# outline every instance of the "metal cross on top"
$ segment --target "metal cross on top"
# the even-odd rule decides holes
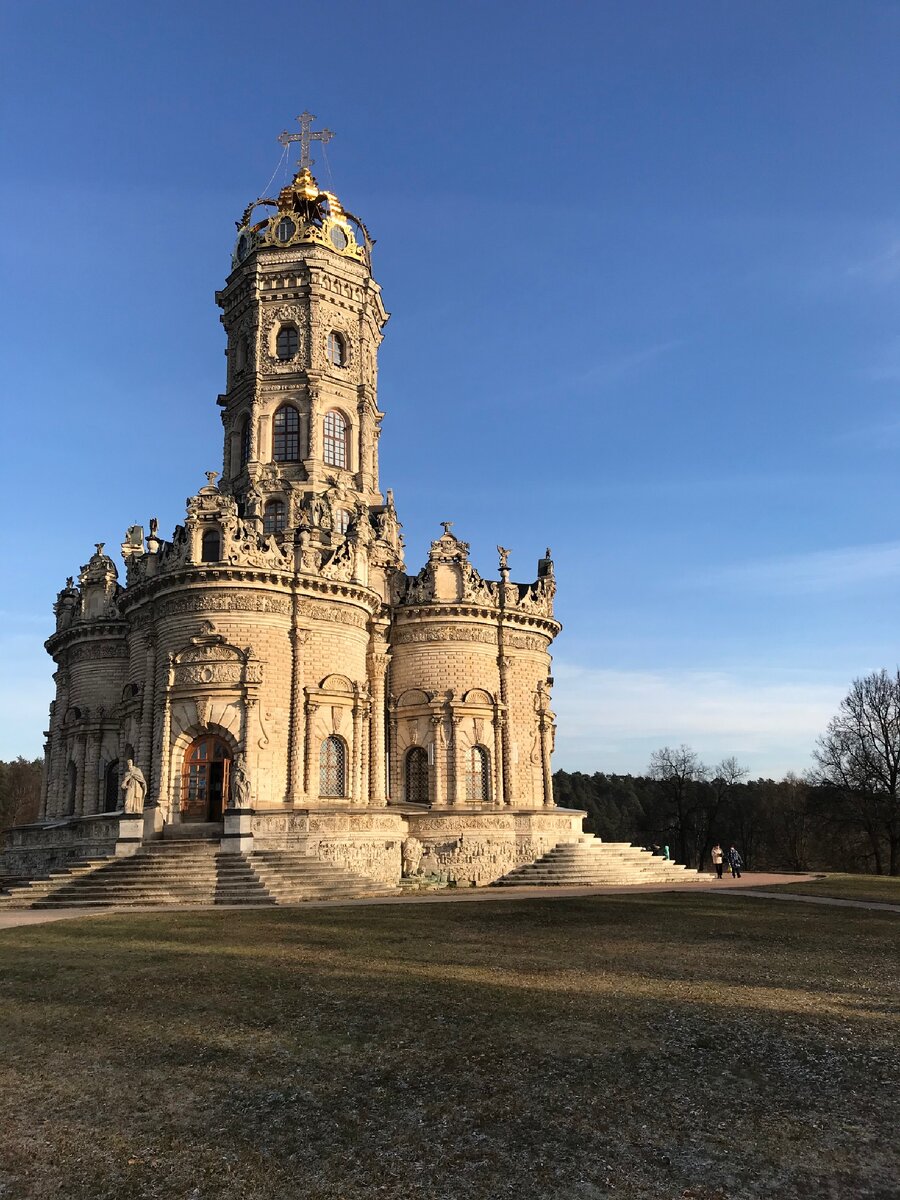
[[[300,170],[309,169],[314,161],[310,156],[310,143],[315,140],[320,141],[324,146],[335,134],[326,128],[320,131],[311,131],[311,122],[316,119],[314,114],[305,111],[295,118],[300,125],[300,133],[290,133],[286,130],[280,134],[278,140],[282,145],[287,146],[292,142],[300,142],[300,157],[297,164]]]

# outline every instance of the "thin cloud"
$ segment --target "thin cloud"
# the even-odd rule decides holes
[[[619,381],[638,372],[658,358],[681,347],[685,343],[680,339],[672,339],[642,348],[624,355],[596,363],[587,370],[571,377],[570,384],[576,386],[605,386]]]
[[[773,594],[815,594],[853,589],[866,585],[900,578],[900,542],[885,542],[818,551],[723,566],[698,577],[705,585],[737,587]]]
[[[645,772],[651,751],[665,744],[689,743],[710,763],[732,754],[748,764],[753,773],[781,777],[787,770],[804,770],[817,736],[823,732],[846,691],[846,681],[826,681],[773,675],[752,677],[722,672],[682,671],[627,671],[584,668],[559,660],[555,661],[555,705],[559,726],[557,766],[586,771]]]

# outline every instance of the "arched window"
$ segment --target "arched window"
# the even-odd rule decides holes
[[[275,228],[275,236],[278,241],[282,243],[288,243],[293,236],[296,230],[295,222],[285,215],[277,224]]]
[[[221,558],[221,537],[220,532],[216,529],[209,529],[203,532],[201,543],[201,560],[204,562],[219,562]]]
[[[428,759],[426,749],[417,746],[410,749],[407,754],[405,762],[405,799],[409,803],[427,804],[429,799],[428,790]]]
[[[345,509],[337,509],[335,512],[335,531],[345,536],[349,528],[352,517],[350,512]]]
[[[273,421],[273,460],[277,462],[299,461],[299,412],[291,405],[283,405],[276,411]]]
[[[336,410],[331,410],[324,416],[324,464],[345,468],[348,464],[348,424],[343,414]]]
[[[297,353],[299,344],[297,329],[292,325],[283,325],[278,331],[276,338],[276,356],[281,361],[288,361],[294,358]]]
[[[483,746],[473,746],[470,751],[467,763],[466,778],[466,800],[485,802],[490,799],[489,758],[488,752]]]
[[[74,815],[76,803],[77,777],[77,768],[75,762],[70,760],[67,769],[67,815]]]
[[[346,793],[346,748],[342,739],[333,735],[325,739],[322,743],[320,753],[320,780],[319,795],[323,797],[344,797]]]
[[[227,745],[220,738],[207,734],[198,738],[186,749],[182,766],[182,782],[180,804],[182,821],[212,822],[222,820],[224,800],[228,793],[231,753]]]
[[[237,342],[235,353],[235,369],[239,372],[244,370],[247,366],[249,355],[249,340],[247,335],[241,335]]]
[[[284,531],[286,524],[286,503],[282,500],[276,499],[267,502],[264,509],[263,526],[264,535]]]
[[[104,775],[103,806],[101,812],[113,812],[117,809],[119,800],[119,761],[115,759],[108,763],[105,769]]]
[[[328,334],[327,343],[327,354],[328,360],[334,367],[344,367],[346,364],[346,344],[342,334],[333,331]]]
[[[250,459],[251,447],[251,417],[247,413],[242,422],[240,428],[240,466],[244,468]]]

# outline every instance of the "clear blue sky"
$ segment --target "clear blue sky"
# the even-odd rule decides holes
[[[275,137],[305,107],[338,134],[314,170],[376,234],[375,270],[392,315],[381,357],[382,477],[394,489],[414,571],[443,519],[453,519],[484,574],[495,574],[496,542],[512,547],[513,578],[530,579],[545,544],[554,548],[564,631],[556,646],[557,766],[639,772],[656,746],[687,741],[709,761],[734,753],[758,775],[806,768],[812,743],[855,676],[900,658],[900,153],[900,5],[874,2],[546,2],[360,3],[255,7],[234,3],[30,3],[3,6],[2,318],[4,413],[0,757],[38,754],[52,685],[44,650],[55,592],[102,539],[116,552],[126,526],[158,515],[164,532],[182,518],[184,500],[221,461],[221,428],[215,398],[224,385],[223,337],[212,295],[228,273],[235,218],[267,183],[282,153]]]

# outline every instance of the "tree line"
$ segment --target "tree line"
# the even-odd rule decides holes
[[[713,844],[736,845],[749,869],[833,870],[900,875],[900,671],[881,671],[855,681],[813,752],[814,767],[802,777],[789,773],[783,780],[749,779],[749,772],[732,756],[710,767],[688,746],[664,747],[651,755],[646,774],[640,776],[556,771],[553,791],[558,804],[588,811],[587,829],[606,840],[670,847],[673,858],[691,867],[708,867]]]
[[[21,756],[12,761],[0,761],[0,832],[16,824],[21,824],[37,820],[39,815],[42,771],[43,765],[41,759],[27,760]]]

